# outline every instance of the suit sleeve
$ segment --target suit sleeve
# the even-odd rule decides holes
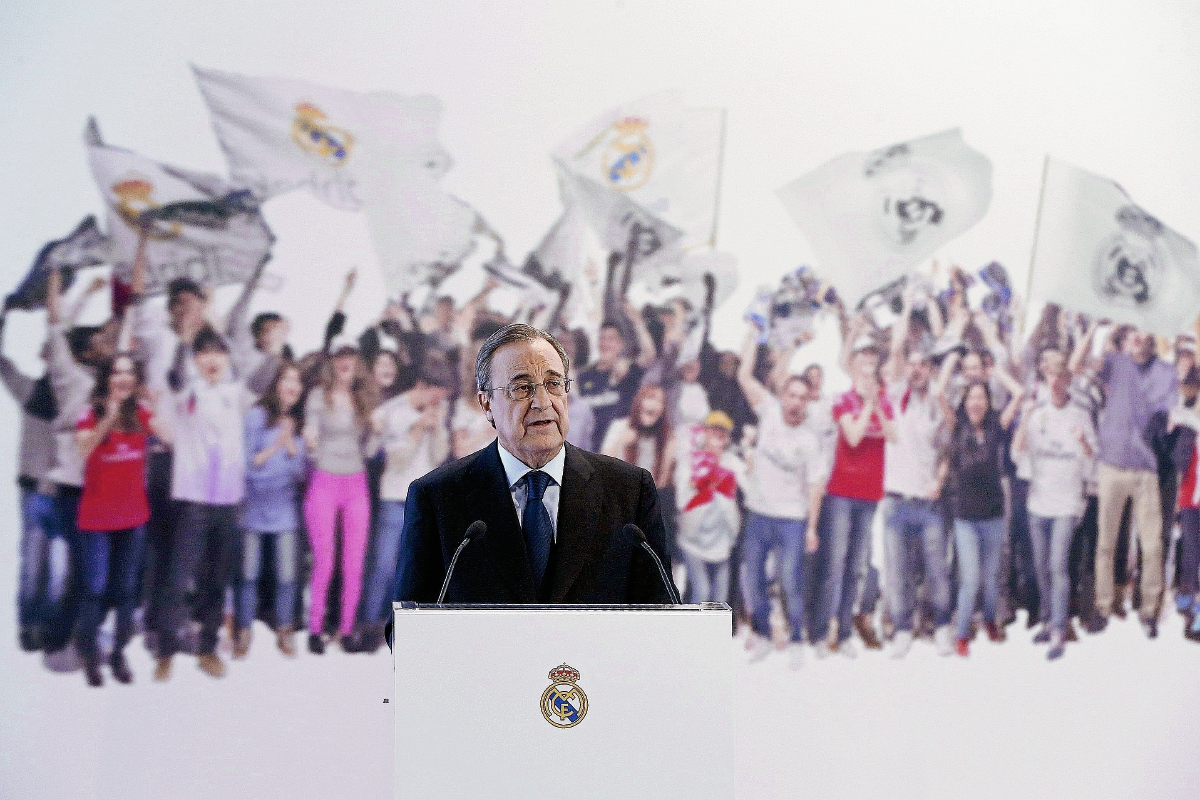
[[[670,557],[665,527],[662,520],[658,499],[658,493],[651,475],[647,470],[641,469],[636,523],[645,534],[648,543],[662,561],[669,580],[674,590]],[[630,603],[668,604],[673,603],[653,561],[639,546],[635,548],[630,578]]]
[[[396,575],[396,601],[435,602],[445,574],[445,565],[430,487],[425,486],[419,481],[414,481],[410,487],[405,505],[404,522]]]

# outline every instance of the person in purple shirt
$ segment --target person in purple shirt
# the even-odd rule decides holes
[[[1095,560],[1096,584],[1096,613],[1088,624],[1089,632],[1096,633],[1104,629],[1114,606],[1114,560],[1123,509],[1129,501],[1141,549],[1141,621],[1148,638],[1157,637],[1157,620],[1163,589],[1162,513],[1157,458],[1153,444],[1152,418],[1157,414],[1166,414],[1174,403],[1178,381],[1174,367],[1156,357],[1154,336],[1134,329],[1125,338],[1121,350],[1111,349],[1091,364],[1107,398],[1098,425],[1098,538]],[[1091,350],[1097,324],[1093,324],[1070,364],[1073,374],[1081,371]]]

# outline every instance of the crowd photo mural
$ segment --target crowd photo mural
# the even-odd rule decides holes
[[[734,609],[733,644],[741,665],[803,676],[815,659],[849,670],[853,660],[930,654],[970,670],[983,648],[1030,641],[1044,670],[1095,656],[1083,645],[1129,627],[1141,631],[1127,649],[1170,638],[1200,645],[1200,363],[1200,258],[1187,220],[1169,221],[1084,159],[1029,143],[1037,190],[1019,195],[994,167],[986,132],[953,123],[807,154],[787,180],[765,188],[780,225],[806,242],[812,258],[769,266],[718,245],[731,150],[746,120],[680,90],[651,90],[561,125],[540,163],[561,204],[530,249],[485,217],[454,177],[465,157],[444,133],[452,109],[437,94],[364,91],[282,74],[245,74],[215,57],[189,64],[193,102],[208,119],[191,130],[218,148],[227,168],[213,173],[136,151],[111,134],[128,123],[80,115],[67,165],[94,180],[97,205],[70,212],[78,224],[44,232],[10,279],[0,316],[0,372],[16,448],[16,548],[4,561],[15,575],[14,640],[1,644],[58,681],[104,692],[179,682],[184,669],[216,687],[269,655],[279,681],[296,662],[390,658],[385,633],[396,591],[409,484],[435,469],[490,445],[497,435],[480,405],[475,359],[487,338],[515,321],[552,333],[568,354],[569,443],[644,468],[652,475],[668,537],[669,568],[685,602],[726,602]],[[300,197],[364,230],[374,264],[347,257],[316,285],[299,287],[274,256],[289,243],[272,216]],[[1033,229],[1014,233],[1028,257],[958,258],[952,245],[982,223],[999,203],[1027,206]]]

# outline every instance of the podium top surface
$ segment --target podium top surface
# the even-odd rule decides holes
[[[534,612],[656,612],[688,613],[703,612],[731,612],[730,606],[725,603],[677,604],[442,604],[418,603],[410,601],[392,603],[395,612],[462,611],[515,612],[519,613]]]

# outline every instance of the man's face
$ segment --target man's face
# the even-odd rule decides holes
[[[206,303],[204,299],[189,291],[181,291],[172,298],[168,308],[173,328],[177,330],[182,328],[197,327],[203,323]]]
[[[622,336],[617,328],[610,326],[601,327],[598,342],[598,349],[601,360],[607,363],[611,363],[621,356],[624,346]]]
[[[1048,384],[1052,383],[1057,375],[1065,370],[1065,358],[1062,352],[1058,350],[1046,350],[1042,354],[1039,360],[1039,368],[1044,378]]]
[[[1146,364],[1155,355],[1155,341],[1153,336],[1139,330],[1134,330],[1126,337],[1124,350],[1139,364]]]
[[[228,354],[220,350],[214,349],[207,349],[196,353],[194,357],[196,368],[202,379],[212,385],[220,383],[225,377],[229,368],[230,359]]]
[[[533,341],[517,341],[502,346],[494,352],[491,365],[491,384],[496,391],[479,393],[481,405],[495,426],[499,443],[530,467],[539,468],[553,458],[564,444],[569,428],[567,396],[551,396],[544,386],[538,386],[531,398],[524,400],[510,400],[503,388],[516,383],[540,384],[550,378],[566,378],[564,366],[556,350],[547,340],[539,338]]]
[[[806,384],[799,380],[793,379],[786,382],[779,397],[783,417],[786,423],[794,426],[802,423],[807,409],[808,397]]]
[[[908,358],[908,382],[910,387],[920,393],[929,387],[932,375],[932,368],[928,359],[921,355],[915,354]]]
[[[286,320],[277,319],[266,322],[263,326],[255,343],[257,348],[261,351],[273,353],[277,352],[286,341],[290,331],[289,324]]]
[[[704,427],[704,448],[706,452],[715,455],[720,455],[728,448],[731,438],[731,432],[720,426],[712,425]]]
[[[731,379],[735,378],[740,365],[740,360],[736,354],[729,352],[721,353],[719,364],[720,373],[726,378]]]

